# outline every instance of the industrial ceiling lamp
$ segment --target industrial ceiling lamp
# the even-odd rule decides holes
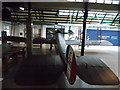
[[[23,7],[19,7],[20,10],[24,11],[24,8]]]

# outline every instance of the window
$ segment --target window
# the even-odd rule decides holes
[[[97,3],[103,3],[105,1],[103,0],[97,0]]]
[[[76,16],[78,11],[76,10],[59,10],[59,15],[71,15]]]
[[[113,2],[110,0],[105,0],[105,4],[111,4]]]
[[[59,15],[69,15],[69,12],[71,11],[67,10],[59,10]]]
[[[83,13],[79,13],[78,16],[83,16],[84,14]]]
[[[83,2],[83,0],[76,0],[76,2]]]
[[[75,2],[75,0],[66,0],[69,2]]]
[[[89,0],[89,2],[95,3],[97,1],[95,0]]]
[[[113,4],[119,4],[119,1],[113,1]]]

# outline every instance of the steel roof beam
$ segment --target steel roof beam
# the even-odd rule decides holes
[[[78,18],[79,11],[77,11],[76,19],[75,19],[77,22],[77,16]]]
[[[111,22],[111,26],[115,21],[117,17],[119,14],[119,12],[115,17],[112,23]]]
[[[94,18],[92,16],[90,23],[89,21],[89,25],[95,17],[96,16],[96,12]]]
[[[102,24],[107,14],[105,14],[100,24]]]

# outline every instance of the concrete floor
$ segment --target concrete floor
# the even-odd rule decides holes
[[[90,85],[84,82],[80,79],[79,80],[78,76],[74,84],[72,85],[69,84],[66,77],[64,73],[61,76],[55,84],[50,85],[34,86],[22,86],[16,85],[14,82],[14,78],[13,80],[14,75],[17,70],[17,68],[15,68],[20,66],[18,65],[14,65],[9,71],[9,75],[5,76],[6,77],[2,84],[3,86],[3,88],[78,88],[93,89],[98,90],[100,88],[106,90],[106,89],[111,90],[120,90],[120,85],[114,85],[116,86],[110,85]],[[97,57],[101,58],[103,62],[107,64],[118,77],[120,78],[120,72],[120,71],[119,71],[118,70],[118,68],[119,64],[118,66],[119,58],[118,60],[119,53],[118,55],[119,50],[117,49],[120,47],[112,46],[88,46],[90,47],[85,47],[85,55],[88,55]],[[33,47],[37,47],[33,49],[33,54],[56,54],[54,47],[50,52],[49,47],[49,45],[43,45],[43,48],[41,49],[40,50],[39,46],[35,46]],[[80,47],[76,46],[71,46],[73,47],[76,54],[76,55],[80,55]],[[22,60],[19,60],[19,64],[20,64]],[[119,75],[118,76],[118,72],[119,72]]]

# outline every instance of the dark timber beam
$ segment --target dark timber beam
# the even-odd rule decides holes
[[[32,34],[31,36],[32,32],[31,25],[31,10],[30,1],[28,4],[28,19],[26,19],[26,23],[27,37],[27,56],[31,56],[32,54],[32,42],[31,38]]]
[[[84,14],[83,27],[83,34],[82,41],[81,52],[81,56],[84,56],[84,52],[85,42],[85,36],[86,26],[86,22],[88,15],[88,2],[85,2],[85,10]]]

